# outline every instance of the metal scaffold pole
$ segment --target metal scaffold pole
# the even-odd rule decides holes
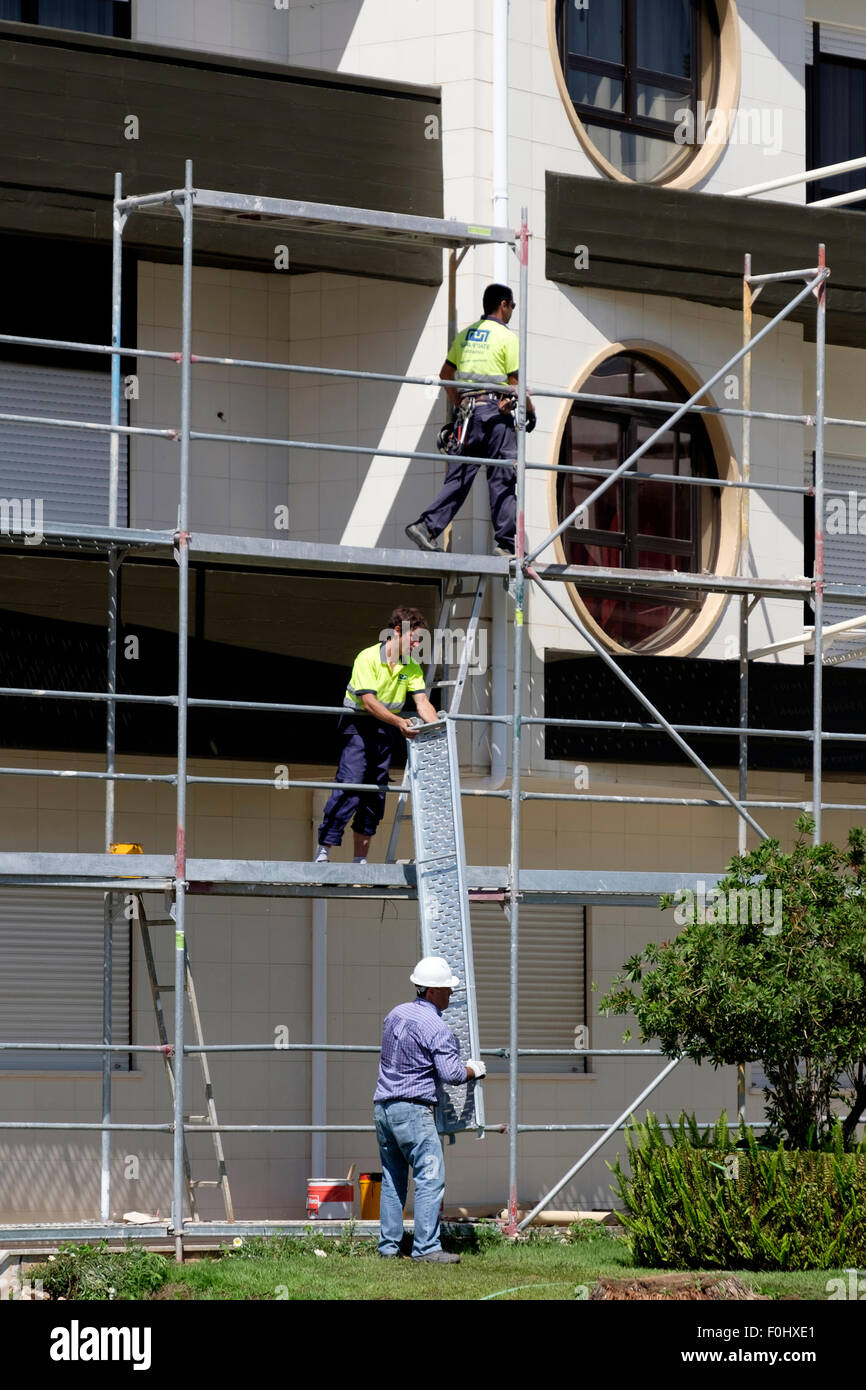
[[[509,1118],[508,1233],[516,1234],[518,1214],[519,1138],[518,1128],[519,1114],[519,893],[522,676],[526,584],[524,574],[525,536],[526,418],[526,375],[528,332],[528,237],[527,210],[521,209],[521,224],[519,240],[520,271],[519,280],[520,314],[517,425],[517,451],[514,610],[514,648],[510,842],[508,877],[509,911]]]
[[[118,615],[119,573],[123,551],[112,545],[108,552],[107,665],[105,820],[105,850],[109,852],[115,837],[116,803],[116,784],[113,777],[116,767],[116,710]],[[111,344],[116,349],[121,345],[122,237],[126,217],[116,206],[122,195],[122,174],[115,173],[112,227],[112,283]],[[103,1018],[102,1041],[108,1048],[112,1042],[113,947],[113,895],[109,890],[103,897]],[[110,434],[109,471],[109,527],[114,530],[118,523],[120,435],[116,430]],[[101,1134],[100,1219],[107,1222],[110,1218],[111,1131],[106,1127]],[[111,356],[110,425],[120,425],[121,401],[121,362],[119,352]],[[108,1127],[111,1119],[112,1053],[105,1051],[102,1056],[102,1123]]]
[[[274,786],[272,778],[193,775],[188,767],[189,708],[304,715],[339,714],[342,707],[189,697],[190,564],[246,565],[343,575],[349,568],[379,577],[445,578],[476,573],[499,585],[507,577],[514,604],[512,712],[453,717],[511,726],[511,787],[465,787],[459,794],[507,799],[510,813],[508,858],[505,867],[474,866],[474,896],[506,905],[509,936],[509,1047],[478,1049],[478,1054],[508,1058],[508,1114],[482,1128],[508,1134],[507,1232],[516,1235],[533,1217],[519,1218],[519,1135],[527,1132],[603,1131],[600,1138],[534,1208],[537,1212],[568,1184],[677,1065],[671,1061],[613,1124],[520,1124],[520,1062],[522,1058],[657,1055],[653,1050],[519,1048],[520,903],[602,902],[644,907],[658,900],[660,874],[521,869],[521,804],[523,800],[730,808],[738,816],[740,852],[748,846],[747,828],[765,834],[749,811],[801,809],[809,801],[748,800],[749,740],[767,738],[812,740],[814,839],[820,840],[822,809],[863,810],[822,800],[822,740],[866,739],[866,734],[823,733],[824,479],[825,425],[866,428],[866,420],[827,419],[825,409],[827,269],[822,245],[817,268],[754,276],[745,258],[743,347],[686,402],[641,402],[662,412],[663,424],[615,469],[527,462],[529,243],[527,209],[522,208],[519,229],[487,229],[408,217],[399,221],[407,234],[450,249],[449,318],[456,313],[456,270],[471,245],[514,245],[519,257],[519,363],[515,425],[515,564],[491,556],[425,555],[253,537],[190,536],[191,450],[199,440],[439,461],[423,451],[192,430],[192,362],[428,386],[434,379],[239,358],[192,356],[193,241],[196,209],[228,218],[259,216],[261,199],[194,188],[192,162],[186,162],[184,187],[138,198],[123,197],[121,175],[115,175],[112,238],[112,310],[110,346],[0,335],[0,341],[111,355],[111,421],[69,421],[3,412],[0,421],[97,431],[110,442],[108,526],[49,531],[44,539],[76,551],[97,550],[108,562],[107,675],[105,691],[1,687],[0,696],[104,703],[106,715],[106,770],[0,767],[0,775],[105,781],[105,850],[116,838],[118,783],[137,782],[176,785],[175,854],[144,856],[136,876],[120,874],[107,854],[0,854],[3,885],[100,891],[104,894],[104,944],[101,1042],[0,1042],[0,1054],[34,1051],[91,1052],[101,1059],[102,1121],[0,1120],[0,1129],[85,1131],[101,1134],[101,1222],[111,1221],[111,1134],[124,1131],[172,1135],[171,1225],[177,1260],[183,1260],[186,1192],[184,1133],[371,1134],[371,1124],[328,1124],[324,1111],[313,1112],[311,1124],[225,1124],[184,1122],[184,1058],[196,1054],[272,1054],[274,1042],[185,1044],[186,892],[312,898],[324,912],[327,898],[418,897],[417,865],[325,866],[280,861],[187,859],[188,788],[192,785]],[[536,563],[536,557],[690,412],[743,418],[740,478],[678,477],[670,483],[693,488],[740,487],[740,552],[735,574],[661,572]],[[666,718],[586,625],[557,596],[557,583],[594,585],[597,592],[640,584],[652,591],[690,588],[731,598],[730,612],[739,614],[739,717],[733,727],[676,724]],[[137,353],[134,343],[121,347],[123,232],[129,213],[172,207],[182,216],[182,351],[139,350],[141,356],[180,364],[180,423],[169,429],[122,424],[122,360]],[[521,790],[522,733],[529,726],[664,731],[718,793],[716,797],[626,796]],[[122,893],[172,889],[174,929],[174,1037],[156,1045],[112,1040],[113,908]],[[528,690],[525,621],[531,580],[649,716],[626,721],[522,716]],[[793,730],[749,726],[749,614],[762,595],[800,603],[813,596],[815,657],[811,727]],[[178,573],[177,689],[175,693],[131,694],[117,692],[121,566],[143,557],[168,567],[172,550]],[[751,352],[813,292],[817,300],[815,416],[752,410]],[[760,491],[815,495],[815,560],[811,577],[760,579],[749,554],[749,496]],[[136,532],[119,519],[122,437],[167,438],[179,444],[179,503],[176,529]],[[175,1084],[170,1124],[112,1120],[112,1058],[173,1052]],[[117,771],[117,709],[177,706],[177,773]],[[816,428],[814,488],[750,479],[752,419]],[[535,548],[526,539],[526,479],[529,472],[598,475],[586,498]],[[340,227],[393,236],[392,214],[266,199],[268,215],[310,223],[312,207],[325,235]],[[714,731],[739,740],[739,782],[736,796],[683,739]],[[752,311],[765,283],[798,279],[809,283],[756,333]],[[743,360],[743,409],[700,404],[701,396]],[[330,1053],[376,1053],[372,1044],[327,1044],[314,1013],[312,1043],[292,1043],[287,1051],[313,1053],[319,1068]],[[539,395],[583,404],[632,405],[631,399],[538,388]],[[863,589],[835,585],[831,597],[862,606]],[[294,777],[289,787],[330,789],[336,783]],[[804,640],[805,634],[752,655],[768,655]],[[371,784],[343,783],[343,789],[378,790]],[[745,1102],[745,1070],[741,1070],[738,1103]],[[646,480],[668,481],[668,475],[641,473]]]
[[[814,552],[813,588],[814,596],[813,718],[813,794],[814,844],[820,844],[822,834],[823,660],[824,559],[824,469],[825,413],[826,327],[826,273],[815,289],[817,302],[816,325],[816,407],[815,411]],[[821,271],[826,272],[825,245],[820,244],[818,262]]]
[[[741,729],[746,730],[749,721],[748,622],[750,595],[744,594],[740,597],[739,614],[739,712]],[[751,382],[752,354],[748,351],[743,360],[743,407],[741,481],[748,485],[751,475]],[[740,494],[740,543],[738,572],[742,577],[749,574],[750,521],[750,497],[748,487],[743,487]],[[743,303],[743,346],[748,347],[751,341],[753,304],[756,295],[750,284],[752,255],[746,254],[744,262]],[[739,742],[739,771],[738,798],[744,804],[748,795],[748,734],[741,732]],[[741,816],[738,820],[738,853],[745,853],[747,846],[747,824]]]
[[[184,1023],[186,946],[185,933],[186,875],[188,644],[189,600],[189,493],[190,459],[193,206],[192,162],[186,161],[184,197],[180,205],[183,222],[181,383],[179,498],[176,559],[178,567],[178,641],[177,806],[174,915],[175,919],[174,1015],[175,1080],[173,1126],[173,1199],[172,1218],[177,1262],[182,1262],[185,1179],[183,1156],[184,1144]]]
[[[748,796],[748,746],[749,702],[748,636],[749,628],[750,596],[744,593],[739,602],[739,720],[741,731],[739,738],[738,759],[739,772],[738,799],[744,805]],[[743,358],[743,403],[741,481],[745,484],[750,483],[751,436],[751,380],[752,356],[750,352]],[[750,495],[748,487],[744,486],[740,494],[740,544],[738,574],[747,576],[750,566],[749,559]],[[752,254],[746,253],[744,260],[743,303],[743,346],[748,346],[751,340],[754,293],[750,280],[752,269]],[[741,1061],[737,1067],[737,1114],[744,1118],[746,1109],[746,1063]],[[737,816],[738,852],[742,856],[747,850],[748,830],[745,818]]]

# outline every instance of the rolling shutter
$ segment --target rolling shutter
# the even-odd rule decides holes
[[[576,1030],[586,1019],[585,974],[585,912],[581,906],[522,906],[520,910],[519,975],[519,1046],[529,1048],[574,1048]],[[507,1047],[509,1037],[509,927],[504,913],[498,904],[471,904],[472,938],[481,1047]],[[555,1058],[522,1058],[521,1071],[585,1071],[585,1059]],[[507,1070],[507,1062],[486,1058],[490,1071]]]
[[[107,525],[109,517],[109,467],[110,435],[106,433],[0,421],[0,496],[10,499],[42,499],[43,528]],[[104,372],[54,368],[0,361],[0,412],[107,423],[110,417],[110,374]],[[120,484],[118,500],[118,525],[128,524],[127,438],[120,438]],[[125,401],[121,422],[127,423],[128,413]]]
[[[825,581],[866,585],[866,460],[825,456]],[[835,639],[824,656],[831,659],[866,648],[866,625],[848,635]],[[824,627],[862,615],[855,605],[824,602]],[[843,668],[866,669],[866,654],[843,662]],[[844,506],[846,530],[841,534],[834,533],[842,523],[834,521],[834,510],[839,518]]]
[[[8,890],[0,891],[0,1040],[20,1042],[101,1042],[102,1034],[103,942],[103,896],[99,893],[76,893],[60,890]],[[113,1042],[130,1041],[130,926],[125,922],[113,926]],[[98,1053],[32,1052],[0,1052],[0,1070],[100,1070],[102,1061]],[[129,1059],[126,1054],[113,1055],[113,1070],[129,1070]]]

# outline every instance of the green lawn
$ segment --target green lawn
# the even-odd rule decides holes
[[[554,1242],[497,1245],[479,1252],[463,1253],[460,1265],[439,1267],[407,1260],[384,1261],[371,1254],[340,1255],[323,1240],[324,1259],[311,1251],[280,1257],[201,1259],[170,1273],[170,1283],[160,1296],[212,1300],[262,1300],[279,1298],[293,1300],[476,1300],[493,1297],[508,1300],[569,1300],[586,1297],[597,1277],[659,1273],[633,1267],[625,1240],[604,1237],[571,1245]],[[827,1299],[826,1282],[840,1272],[827,1270],[783,1274],[734,1271],[746,1286],[773,1298],[789,1294],[801,1299]]]

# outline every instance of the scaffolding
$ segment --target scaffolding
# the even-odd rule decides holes
[[[528,550],[524,523],[527,471],[569,472],[565,465],[526,461],[530,235],[525,208],[517,230],[198,189],[187,161],[183,188],[127,198],[116,174],[113,207],[111,344],[101,345],[0,334],[2,343],[111,355],[111,412],[108,424],[0,413],[0,421],[107,432],[110,437],[109,525],[43,531],[45,549],[104,555],[108,564],[107,683],[104,692],[3,687],[2,696],[102,702],[106,711],[105,771],[1,767],[0,775],[94,778],[105,786],[105,853],[0,853],[0,887],[100,889],[104,892],[104,1025],[101,1043],[0,1043],[0,1050],[96,1052],[102,1057],[102,1116],[99,1122],[0,1121],[0,1130],[91,1130],[101,1133],[101,1219],[86,1231],[130,1235],[109,1221],[111,1134],[130,1130],[172,1134],[172,1218],[160,1225],[182,1259],[185,1236],[275,1229],[290,1222],[188,1222],[184,1216],[184,1139],[188,1133],[370,1133],[373,1125],[200,1125],[184,1119],[184,1059],[195,1053],[271,1052],[274,1043],[188,1044],[183,1033],[187,895],[417,898],[414,864],[351,865],[192,858],[187,853],[187,790],[192,783],[274,787],[273,779],[190,775],[188,768],[187,713],[197,707],[302,715],[342,713],[341,707],[190,697],[188,674],[190,561],[336,574],[352,572],[444,581],[461,575],[507,584],[513,608],[513,704],[508,713],[461,714],[453,708],[447,718],[503,726],[510,730],[511,774],[508,788],[461,788],[461,796],[487,796],[508,801],[510,820],[508,864],[467,867],[469,893],[502,902],[509,928],[509,1034],[507,1046],[484,1047],[483,1054],[509,1060],[508,1117],[484,1127],[508,1135],[507,1232],[514,1235],[559,1192],[678,1064],[671,1060],[613,1124],[520,1124],[518,1086],[521,1057],[661,1057],[657,1049],[528,1049],[518,1046],[518,963],[521,902],[656,906],[659,896],[694,882],[695,873],[526,869],[520,862],[521,803],[531,800],[725,808],[735,812],[743,848],[748,827],[765,836],[756,814],[765,809],[810,809],[820,838],[822,809],[861,810],[861,806],[823,801],[822,748],[825,739],[854,741],[865,734],[825,733],[822,726],[823,606],[825,596],[866,609],[866,587],[824,582],[824,434],[829,423],[865,427],[866,420],[826,420],[824,393],[826,285],[829,273],[821,246],[815,267],[754,276],[747,256],[744,271],[744,339],[742,348],[684,402],[641,400],[662,422],[616,469],[571,468],[600,479],[594,489],[543,541]],[[195,440],[439,461],[439,454],[194,430],[191,421],[193,363],[443,388],[450,382],[427,377],[192,354],[193,229],[197,216],[242,226],[245,219],[317,234],[438,246],[449,251],[449,329],[456,330],[456,270],[465,253],[475,247],[504,244],[519,258],[520,315],[516,477],[517,524],[514,560],[486,555],[378,550],[195,532],[190,509],[190,447]],[[641,474],[649,480],[713,488],[736,487],[740,494],[740,566],[736,575],[681,573],[549,563],[542,559],[548,547],[635,464],[671,426],[691,413],[737,417],[744,422],[741,473],[734,479]],[[696,591],[739,601],[739,724],[729,727],[669,722],[556,590],[564,583],[590,590]],[[168,893],[174,934],[174,1089],[171,1120],[161,1125],[112,1121],[110,1060],[115,1053],[165,1053],[165,1046],[111,1041],[112,905],[118,894]],[[630,796],[523,790],[521,783],[521,741],[526,730],[541,726],[663,731],[712,786],[717,796]],[[523,711],[525,612],[531,587],[542,593],[646,710],[644,722],[533,717]],[[753,603],[768,596],[815,606],[812,728],[752,728],[748,722],[748,614]],[[118,580],[125,559],[173,555],[177,565],[177,694],[125,694],[117,691]],[[178,216],[182,220],[181,341],[177,353],[122,345],[121,276],[124,226],[131,215]],[[816,407],[814,416],[753,410],[749,366],[753,350],[809,296],[816,307]],[[815,497],[814,573],[798,578],[761,578],[748,572],[749,499],[754,490]],[[121,437],[171,439],[180,451],[178,527],[152,532],[118,525]],[[138,854],[128,875],[109,851],[115,838],[116,787],[135,780],[175,786],[176,840],[174,855]],[[116,714],[122,703],[161,705],[177,711],[177,770],[169,774],[119,772],[116,757]],[[521,1221],[518,1209],[519,1136],[532,1131],[600,1132],[600,1137]],[[180,371],[180,419],[176,429],[121,424],[121,358],[175,361]],[[748,741],[756,737],[811,741],[813,798],[808,802],[748,798]],[[754,482],[750,471],[750,427],[754,419],[811,427],[815,433],[815,485]],[[693,749],[687,737],[711,732],[736,736],[740,744],[736,795]],[[797,292],[758,332],[752,333],[752,307],[767,282],[790,281]],[[700,404],[707,392],[741,362],[744,368],[743,408]],[[533,395],[575,402],[632,405],[631,399],[534,387]],[[287,1045],[287,1051],[311,1054],[379,1052],[374,1046],[315,1042]],[[81,1226],[27,1226],[31,1240],[81,1235]],[[287,787],[330,790],[336,783],[296,778]],[[722,875],[703,874],[709,886]]]

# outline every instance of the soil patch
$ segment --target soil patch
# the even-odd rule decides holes
[[[608,1301],[612,1300],[629,1301],[645,1300],[656,1301],[716,1301],[765,1300],[765,1296],[756,1293],[746,1287],[739,1278],[718,1273],[676,1273],[628,1279],[602,1278],[597,1281],[591,1294],[591,1300]]]

